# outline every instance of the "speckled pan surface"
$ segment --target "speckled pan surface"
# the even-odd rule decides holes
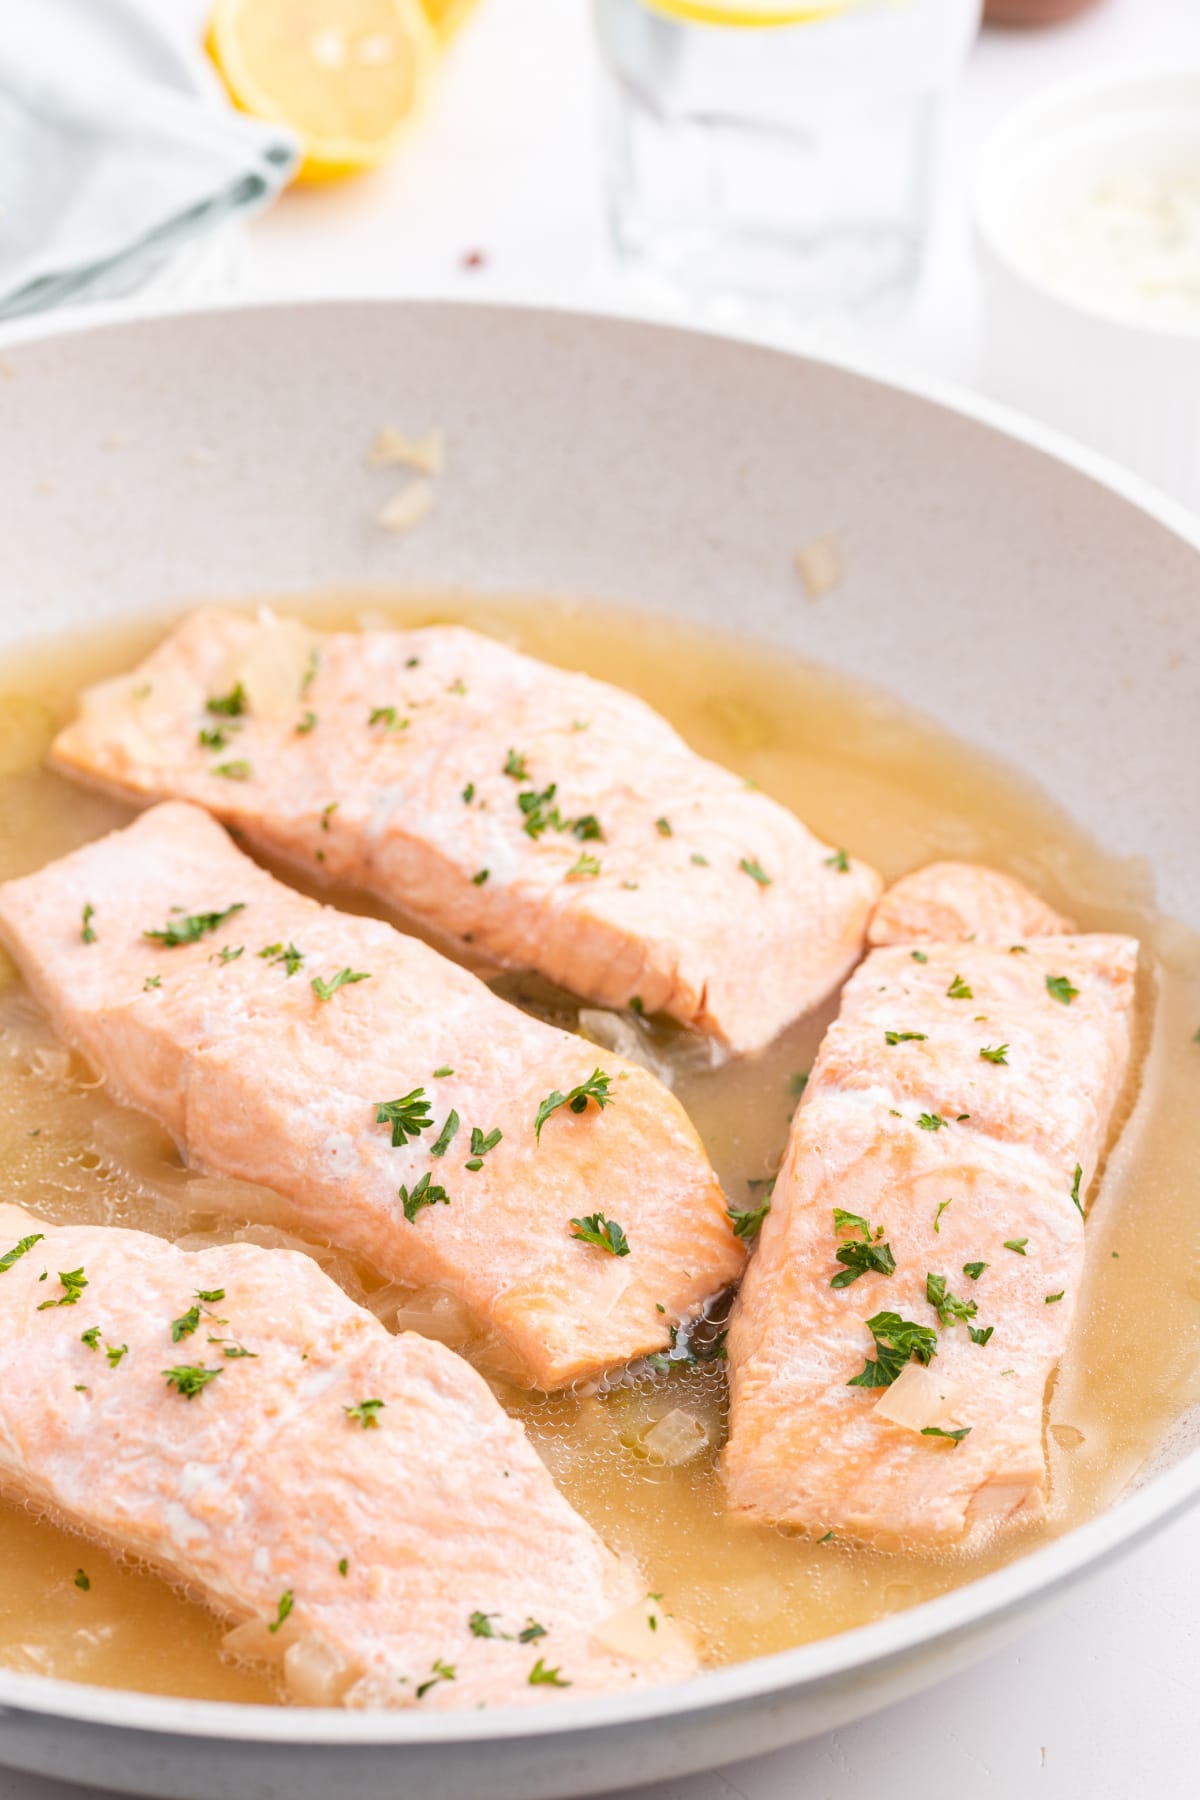
[[[1164,908],[1200,926],[1200,783],[1194,780],[1200,713],[1200,528],[1039,433],[835,366],[683,332],[572,315],[393,303],[325,303],[198,314],[6,339],[0,351],[0,643],[224,594],[239,597],[343,584],[541,590],[637,604],[745,630],[878,684],[1031,774],[1112,850],[1150,860]],[[355,1715],[225,1706],[105,1692],[0,1672],[0,1762],[148,1795],[215,1800],[367,1800],[404,1793],[430,1800],[546,1800],[686,1773],[825,1730],[910,1692],[997,1643],[1058,1591],[1200,1496],[1200,1457],[1185,1430],[1123,1504],[999,1573],[880,1624],[708,1676],[684,1688],[519,1715]],[[380,531],[375,517],[395,482],[363,468],[363,447],[382,423],[443,426],[455,450],[432,517],[409,536]],[[792,570],[797,548],[834,532],[847,570],[836,598],[809,603]]]

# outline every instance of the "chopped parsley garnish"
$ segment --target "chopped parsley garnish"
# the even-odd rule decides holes
[[[824,859],[824,864],[838,872],[850,872],[850,862],[845,849],[838,849],[831,855]]]
[[[810,1077],[808,1071],[801,1071],[793,1074],[789,1081],[789,1092],[796,1097],[802,1096],[806,1090]]]
[[[920,1128],[929,1131],[936,1131],[946,1126],[946,1121],[942,1116],[935,1113],[923,1112],[919,1116],[916,1122]]]
[[[547,1635],[547,1629],[536,1621],[530,1618],[525,1625],[517,1635],[517,1641],[523,1644],[535,1641]]]
[[[543,1099],[538,1108],[535,1119],[535,1138],[540,1143],[541,1129],[554,1112],[565,1105],[574,1115],[586,1112],[589,1100],[595,1100],[599,1110],[612,1103],[612,1097],[609,1092],[611,1077],[597,1067],[587,1079],[565,1094],[555,1089]]]
[[[222,1288],[208,1290],[195,1290],[197,1300],[206,1304],[218,1304],[226,1298],[226,1290]]]
[[[430,1148],[430,1156],[439,1158],[443,1156],[459,1130],[460,1122],[459,1116],[456,1110],[452,1109],[448,1115],[438,1136]]]
[[[1075,1167],[1071,1192],[1071,1199],[1082,1217],[1086,1217],[1080,1193],[1080,1187],[1083,1173],[1081,1165],[1077,1163]]]
[[[161,929],[144,931],[143,936],[168,948],[189,945],[198,942],[203,936],[216,930],[229,918],[244,909],[244,903],[235,903],[224,910],[188,915],[183,914],[173,915],[166,926]]]
[[[376,1105],[375,1122],[391,1126],[393,1147],[402,1147],[409,1138],[414,1138],[432,1126],[431,1105],[423,1087],[418,1087],[402,1098]]]
[[[381,725],[388,731],[407,728],[408,719],[399,719],[396,708],[392,705],[372,708],[368,718],[368,726],[373,727]]]
[[[635,994],[631,996],[628,1002],[628,1009],[640,1017],[645,1017],[645,1006],[641,996]]]
[[[333,814],[338,810],[339,802],[335,800],[326,804],[322,809],[320,816],[320,829],[324,832],[330,831],[330,822]]]
[[[573,821],[570,827],[572,833],[581,841],[604,840],[604,832],[597,817],[593,814],[585,814]]]
[[[709,859],[698,851],[691,854],[690,860],[694,865],[706,867],[709,866]]]
[[[223,964],[240,959],[244,953],[244,946],[223,946],[216,954],[214,959]]]
[[[294,1593],[290,1588],[282,1594],[278,1603],[276,1618],[267,1626],[270,1633],[277,1633],[292,1611],[294,1604]]]
[[[473,1127],[471,1134],[471,1157],[465,1164],[466,1169],[476,1173],[482,1166],[483,1159],[502,1139],[502,1132],[499,1127],[486,1134],[478,1127]]]
[[[328,1001],[341,987],[364,981],[371,978],[369,973],[352,971],[349,967],[343,967],[327,981],[320,977],[314,977],[311,982],[312,989],[318,1001]]]
[[[91,922],[95,916],[95,908],[90,902],[85,904],[82,910],[81,929],[81,941],[85,944],[89,945],[97,941],[97,935]]]
[[[19,1260],[23,1257],[39,1242],[44,1241],[44,1234],[38,1233],[23,1237],[8,1251],[0,1257],[0,1274],[6,1272]]]
[[[449,1204],[449,1197],[444,1187],[432,1183],[430,1172],[426,1171],[417,1181],[410,1192],[406,1185],[401,1185],[398,1192],[406,1219],[412,1224],[421,1209],[438,1204]]]
[[[109,1368],[116,1368],[128,1351],[128,1344],[123,1344],[119,1346],[108,1346],[105,1353]]]
[[[151,991],[162,987],[162,979],[161,975],[153,975],[146,978],[143,985],[143,991]]]
[[[526,758],[523,753],[518,753],[514,748],[509,748],[506,757],[502,772],[513,780],[522,781],[530,779]]]
[[[867,1320],[866,1325],[874,1340],[876,1359],[866,1359],[864,1369],[846,1384],[872,1389],[890,1386],[911,1359],[928,1366],[937,1350],[937,1336],[933,1329],[903,1319],[893,1311],[881,1311]]]
[[[454,1076],[455,1070],[450,1065],[441,1065],[433,1071],[433,1078],[444,1078]]]
[[[767,875],[757,860],[744,857],[739,860],[739,868],[759,885],[764,887],[771,884],[772,878]]]
[[[972,1342],[978,1345],[986,1345],[992,1335],[995,1328],[991,1326],[979,1328],[968,1324],[967,1329]]]
[[[1009,1240],[1005,1241],[1003,1247],[1017,1254],[1024,1256],[1026,1253],[1026,1247],[1029,1241],[1028,1236],[1018,1240]]]
[[[567,872],[566,880],[575,880],[598,876],[601,872],[602,865],[599,859],[593,855],[583,852],[579,857],[576,862]]]
[[[915,1041],[927,1041],[927,1034],[910,1031],[899,1032],[888,1029],[885,1033],[885,1043],[889,1046],[894,1046],[904,1042]]]
[[[940,1220],[942,1215],[953,1203],[952,1198],[939,1203],[936,1209],[934,1218],[933,1227],[935,1234],[940,1235]]]
[[[101,1332],[101,1327],[97,1325],[89,1328],[80,1334],[80,1341],[93,1351],[98,1351]]]
[[[480,887],[486,883],[489,878],[490,872],[488,868],[484,867],[477,871],[471,878],[473,885]]]
[[[378,1428],[378,1413],[384,1409],[386,1403],[381,1399],[369,1398],[352,1405],[343,1406],[343,1410],[348,1419],[359,1422],[364,1430]]]
[[[962,1265],[963,1273],[973,1280],[978,1280],[989,1265],[981,1260]]]
[[[280,943],[269,945],[260,950],[257,954],[260,959],[283,965],[287,976],[292,977],[304,963],[304,954],[290,941],[286,946]]]
[[[339,1574],[344,1577],[348,1575],[349,1565],[349,1559],[344,1556],[338,1560],[337,1566]]]
[[[490,1621],[498,1614],[489,1614],[476,1610],[470,1614],[468,1624],[472,1635],[477,1638],[492,1639],[497,1636]]]
[[[940,1326],[951,1327],[957,1322],[964,1322],[976,1316],[978,1311],[977,1303],[972,1300],[962,1300],[948,1290],[946,1276],[932,1272],[926,1272],[926,1298],[928,1303],[935,1308]]]
[[[190,1400],[198,1395],[210,1383],[218,1378],[223,1371],[220,1367],[210,1369],[200,1365],[187,1366],[182,1365],[161,1371],[167,1383],[168,1388],[174,1388],[184,1398]]]
[[[293,731],[297,735],[306,735],[312,732],[318,721],[318,716],[313,710],[306,710],[301,719],[295,726]]]
[[[835,1536],[834,1532],[831,1528],[823,1536],[815,1541],[820,1545],[833,1541]]]
[[[1064,1005],[1069,1005],[1080,991],[1072,984],[1067,976],[1045,976],[1045,985],[1048,992],[1051,996]]]
[[[469,805],[474,799],[476,788],[474,783],[470,781],[463,789],[461,793],[461,797],[464,803]]]
[[[919,950],[914,950],[910,952],[912,960],[924,964],[928,962],[928,958],[927,954]]]
[[[319,670],[321,660],[319,651],[314,648],[310,652],[307,667],[301,682],[299,693],[302,698],[307,694]]]
[[[223,749],[230,741],[229,734],[225,728],[220,726],[202,727],[197,731],[197,742],[199,746],[206,749],[217,750]]]
[[[421,1698],[441,1681],[452,1681],[456,1679],[456,1668],[439,1659],[431,1664],[432,1675],[416,1688],[416,1699]]]
[[[546,1666],[543,1659],[539,1657],[528,1677],[528,1685],[548,1685],[564,1688],[572,1685],[570,1681],[563,1678],[560,1668],[550,1668]]]
[[[248,710],[244,687],[239,680],[227,695],[210,697],[206,702],[206,710],[213,715],[230,717],[241,716]]]
[[[214,766],[210,772],[212,775],[236,781],[244,782],[250,779],[253,772],[251,764],[246,759],[237,759]]]
[[[605,1251],[613,1256],[622,1257],[630,1254],[630,1247],[622,1228],[615,1220],[607,1220],[603,1213],[598,1212],[581,1218],[573,1218],[571,1236],[575,1239]]]
[[[228,1359],[258,1359],[258,1353],[252,1352],[243,1346],[235,1343],[226,1343],[222,1353]],[[217,1342],[222,1340],[210,1338],[209,1342]]]
[[[861,1235],[839,1245],[835,1253],[836,1260],[844,1266],[830,1281],[831,1288],[846,1288],[869,1271],[889,1276],[895,1272],[896,1264],[889,1244],[882,1241],[884,1227],[873,1229],[868,1220],[837,1207],[833,1211],[835,1236],[847,1230]]]
[[[726,1212],[735,1236],[747,1242],[757,1236],[766,1217],[771,1212],[771,1199],[769,1195],[757,1207],[741,1209],[730,1206]]]
[[[1007,1064],[1007,1055],[1009,1047],[1006,1043],[995,1047],[982,1046],[979,1051],[979,1058],[998,1065]]]
[[[1060,1290],[1053,1294],[1046,1295],[1043,1302],[1048,1305],[1062,1300],[1064,1296],[1065,1290]]]
[[[172,1342],[178,1343],[181,1339],[194,1333],[198,1327],[200,1318],[199,1304],[195,1304],[186,1313],[173,1320],[170,1327]]]
[[[45,1310],[77,1304],[82,1292],[89,1285],[82,1265],[79,1269],[72,1271],[58,1271],[58,1277],[64,1291],[61,1296],[41,1303],[36,1310]]]
[[[537,839],[548,829],[563,830],[567,828],[560,812],[553,803],[557,792],[557,783],[552,783],[540,792],[530,789],[517,795],[517,804],[524,816],[524,830],[532,838]]]
[[[76,1570],[73,1580],[76,1587],[82,1591],[89,1591],[91,1587],[91,1580],[83,1569],[80,1568]]]
[[[922,1427],[920,1435],[946,1440],[956,1447],[972,1430],[970,1426],[952,1430],[948,1430],[935,1426]]]
[[[655,827],[659,835],[663,837],[669,837],[673,836],[673,829],[668,819],[664,816],[661,816],[655,820]]]
[[[972,988],[964,981],[960,974],[956,973],[947,991],[947,997],[958,999],[970,999],[974,997]]]

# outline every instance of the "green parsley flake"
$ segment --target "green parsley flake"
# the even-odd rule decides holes
[[[771,1212],[771,1200],[769,1196],[755,1208],[740,1209],[730,1206],[726,1215],[730,1222],[735,1236],[747,1242],[757,1236],[766,1217]]]
[[[387,732],[407,729],[410,721],[406,718],[400,718],[394,705],[372,708],[368,718],[368,726],[373,727],[382,725]]]
[[[306,735],[312,732],[317,725],[318,717],[314,711],[306,710],[301,719],[295,726],[293,731],[297,735]]]
[[[97,942],[97,935],[91,922],[95,916],[95,908],[90,902],[85,904],[82,910],[81,933],[81,940],[86,946]]]
[[[273,1622],[269,1623],[268,1630],[273,1634],[278,1631],[292,1612],[294,1604],[294,1593],[290,1588],[282,1594],[278,1603],[276,1616]]]
[[[942,1215],[953,1203],[953,1199],[948,1199],[939,1203],[936,1209],[934,1218],[933,1227],[934,1233],[940,1235],[940,1220]]]
[[[226,920],[244,909],[244,903],[235,903],[224,910],[190,915],[173,914],[167,925],[161,929],[143,931],[143,937],[169,948],[195,944],[204,936],[218,929]]]
[[[960,1299],[948,1290],[946,1276],[932,1272],[926,1272],[926,1301],[936,1309],[939,1323],[943,1328],[951,1327],[958,1322],[964,1322],[977,1316],[978,1308],[976,1301]]]
[[[995,1328],[991,1326],[980,1328],[967,1324],[967,1330],[972,1342],[981,1346],[986,1345],[992,1335]]]
[[[573,821],[570,827],[572,833],[581,841],[604,841],[604,833],[598,818],[593,814],[585,814]]]
[[[196,1299],[206,1304],[218,1304],[226,1298],[226,1291],[223,1287],[210,1290],[195,1290]]]
[[[185,1337],[193,1334],[198,1327],[200,1318],[199,1304],[195,1304],[186,1313],[172,1321],[170,1328],[172,1341],[177,1343]]]
[[[845,849],[839,849],[824,859],[824,864],[837,872],[845,873],[850,871],[850,862]]]
[[[889,1244],[881,1241],[885,1228],[874,1229],[865,1218],[836,1207],[833,1211],[835,1237],[847,1230],[857,1235],[850,1241],[841,1243],[835,1253],[836,1260],[844,1266],[830,1281],[830,1287],[844,1289],[870,1271],[891,1277],[897,1266]]]
[[[602,1250],[616,1257],[624,1257],[630,1253],[630,1247],[623,1230],[616,1221],[606,1219],[603,1213],[598,1212],[581,1218],[571,1218],[572,1238]]]
[[[525,756],[510,747],[507,753],[502,772],[513,780],[520,781],[530,780],[529,772]]]
[[[439,1659],[431,1665],[431,1676],[418,1686],[416,1690],[417,1699],[421,1698],[441,1681],[452,1681],[456,1679],[456,1668]]]
[[[663,837],[669,837],[673,836],[673,829],[668,819],[664,816],[661,816],[655,820],[655,828],[659,835]]]
[[[443,1156],[459,1130],[460,1120],[457,1111],[452,1109],[448,1115],[437,1138],[430,1148],[430,1156],[439,1158]]]
[[[223,749],[230,741],[230,734],[223,726],[201,727],[197,733],[197,743],[199,747],[214,750]]]
[[[290,941],[286,946],[280,943],[269,945],[257,952],[259,958],[284,967],[286,975],[291,978],[304,963],[304,954]]]
[[[535,1119],[535,1140],[540,1143],[541,1130],[554,1112],[565,1105],[576,1115],[585,1113],[590,1099],[594,1100],[600,1110],[613,1102],[610,1093],[611,1076],[597,1067],[588,1078],[565,1094],[555,1089],[545,1097],[538,1107]]]
[[[215,955],[214,959],[223,965],[241,958],[244,953],[244,946],[223,946]]]
[[[709,859],[701,853],[695,852],[691,854],[690,861],[697,866],[709,867]]]
[[[369,973],[353,971],[345,966],[327,981],[320,977],[314,977],[310,984],[317,999],[323,1002],[330,1000],[340,988],[367,980],[371,978]]]
[[[974,997],[972,988],[964,981],[960,974],[956,973],[947,991],[947,997],[958,999],[970,999]]]
[[[1064,1296],[1065,1290],[1061,1290],[1053,1294],[1046,1295],[1043,1302],[1048,1305],[1061,1301]]]
[[[0,1274],[7,1272],[39,1242],[44,1241],[44,1234],[36,1233],[22,1238],[8,1251],[0,1257]]]
[[[997,1065],[1007,1065],[1008,1044],[1002,1044],[996,1047],[984,1046],[979,1049],[979,1058]]]
[[[454,1068],[448,1065],[441,1065],[433,1071],[433,1078],[441,1078],[452,1077],[455,1072]]]
[[[1045,976],[1045,985],[1049,994],[1062,1004],[1069,1005],[1080,991],[1070,981],[1068,976]]]
[[[919,950],[914,950],[910,952],[912,960],[925,965],[928,961],[927,954]]]
[[[162,979],[161,975],[153,975],[146,978],[143,985],[143,991],[151,991],[161,988],[162,983]]]
[[[89,1328],[80,1334],[80,1341],[93,1351],[98,1351],[101,1332],[101,1327],[97,1325]]]
[[[119,1346],[108,1346],[105,1353],[109,1368],[116,1368],[128,1351],[128,1344],[123,1344]]]
[[[91,1580],[83,1569],[80,1568],[76,1570],[73,1580],[76,1587],[82,1591],[89,1591],[91,1587]]]
[[[320,817],[320,829],[324,832],[329,832],[332,815],[339,809],[339,802],[335,800],[326,804],[322,809]]]
[[[58,1271],[58,1277],[64,1291],[61,1296],[41,1303],[38,1307],[38,1311],[77,1304],[82,1292],[89,1285],[82,1265],[79,1269],[72,1271]]]
[[[472,1635],[477,1638],[494,1639],[497,1635],[492,1626],[491,1620],[499,1614],[489,1614],[476,1610],[469,1615],[468,1624]]]
[[[574,865],[567,871],[565,879],[571,881],[597,877],[601,872],[601,861],[593,855],[586,853],[581,854]]]
[[[339,1560],[337,1565],[339,1574],[344,1577],[348,1576],[349,1564],[349,1559],[343,1556]]]
[[[221,1368],[210,1369],[200,1365],[187,1366],[182,1365],[160,1371],[170,1388],[174,1388],[180,1396],[190,1401],[204,1390],[206,1386],[217,1379],[223,1372]]]
[[[209,713],[220,716],[233,717],[240,716],[248,712],[246,693],[240,680],[227,695],[210,697],[206,702],[206,709]]]
[[[473,885],[480,887],[488,881],[490,873],[489,869],[485,867],[477,871],[471,878]]]
[[[352,1405],[343,1406],[343,1411],[349,1420],[359,1422],[364,1430],[378,1428],[378,1413],[386,1407],[383,1399],[369,1398]]]
[[[926,1426],[921,1429],[921,1435],[949,1441],[955,1448],[970,1432],[973,1428],[969,1426],[950,1431],[937,1426]]]
[[[981,1260],[963,1264],[962,1270],[971,1280],[978,1280],[989,1265]]]
[[[916,1123],[922,1129],[929,1131],[936,1131],[946,1126],[946,1121],[942,1116],[935,1113],[923,1112],[918,1117]]]
[[[423,1087],[418,1087],[402,1098],[376,1105],[375,1122],[391,1126],[393,1147],[402,1147],[408,1138],[414,1138],[432,1126],[431,1104]]]
[[[550,1668],[546,1666],[543,1659],[539,1657],[528,1677],[528,1685],[547,1685],[563,1688],[569,1687],[573,1684],[568,1680],[564,1679],[559,1668]]]
[[[235,781],[244,782],[251,779],[253,772],[251,763],[244,759],[236,759],[215,766],[209,771],[212,775]]]
[[[461,797],[464,803],[469,805],[473,801],[476,790],[475,784],[471,782],[464,787],[461,793]]]
[[[1013,1252],[1022,1256],[1026,1256],[1026,1248],[1029,1241],[1028,1236],[1018,1240],[1009,1240],[1005,1241],[1003,1247]]]
[[[1071,1199],[1082,1217],[1087,1218],[1080,1193],[1080,1187],[1083,1173],[1081,1164],[1076,1163],[1071,1191]]]
[[[882,1311],[865,1321],[874,1341],[876,1359],[867,1359],[863,1370],[846,1384],[871,1389],[890,1386],[911,1359],[927,1366],[937,1352],[937,1336],[933,1329],[903,1319],[893,1311]]]
[[[888,1046],[892,1046],[911,1041],[927,1041],[927,1034],[910,1031],[899,1032],[888,1029],[885,1033],[885,1042]]]
[[[418,1180],[410,1192],[406,1185],[401,1185],[398,1192],[406,1219],[413,1224],[419,1211],[437,1204],[449,1204],[449,1197],[444,1187],[432,1183],[430,1174],[427,1170]]]
[[[760,886],[771,885],[772,878],[768,876],[756,859],[751,859],[744,857],[739,860],[739,869],[748,875]]]

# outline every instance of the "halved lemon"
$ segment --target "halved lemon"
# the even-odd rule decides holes
[[[438,51],[434,31],[419,0],[217,0],[209,25],[208,48],[237,106],[254,116],[288,125],[304,142],[303,176],[320,179],[374,167],[390,153],[422,106]]]

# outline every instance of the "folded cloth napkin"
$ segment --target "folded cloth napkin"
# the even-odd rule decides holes
[[[61,34],[46,35],[42,0],[0,0],[0,319],[82,299],[110,298],[133,289],[179,248],[237,214],[253,212],[270,201],[298,166],[299,145],[285,128],[263,125],[169,84],[136,59],[73,57]]]

